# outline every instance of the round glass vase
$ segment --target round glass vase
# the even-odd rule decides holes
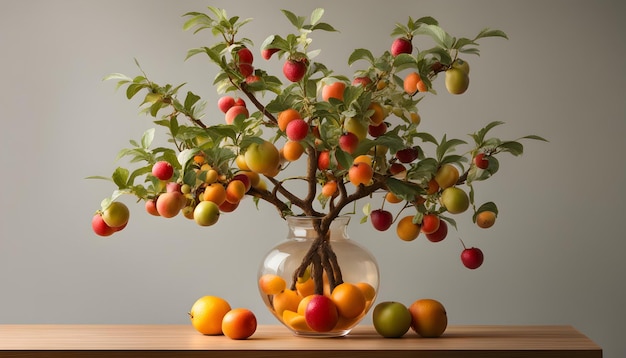
[[[264,256],[258,272],[258,283],[261,296],[267,307],[274,316],[297,336],[314,337],[334,337],[345,336],[364,318],[375,300],[379,285],[379,274],[378,265],[374,257],[367,249],[350,239],[347,232],[350,216],[340,216],[332,221],[327,230],[319,229],[323,218],[294,216],[286,218],[288,228],[287,238],[276,245]],[[316,314],[314,310],[305,315],[307,305],[314,295],[322,295],[331,299],[337,311],[336,319],[329,312]],[[312,317],[319,322],[306,321]]]

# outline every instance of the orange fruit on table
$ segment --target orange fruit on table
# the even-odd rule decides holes
[[[189,314],[191,322],[194,328],[199,332],[206,335],[219,335],[223,334],[222,327],[222,321],[225,315],[231,310],[231,306],[227,301],[220,297],[207,295],[200,298],[193,304]]]
[[[413,222],[413,215],[408,215],[399,220],[396,227],[396,233],[398,237],[404,241],[411,241],[415,240],[418,236],[420,232],[420,225]]]
[[[438,301],[434,299],[418,299],[409,306],[409,311],[412,317],[411,328],[418,334],[423,337],[429,338],[433,338],[441,336],[447,327],[447,314],[444,306]]]
[[[235,308],[226,313],[222,321],[222,332],[229,338],[237,340],[246,339],[255,333],[257,326],[257,319],[253,312],[245,308]]]

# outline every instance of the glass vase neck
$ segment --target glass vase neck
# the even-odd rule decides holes
[[[317,231],[323,219],[322,217],[300,216],[290,216],[286,218],[289,230],[288,235],[288,239],[305,240],[312,240],[317,239],[320,233]],[[350,239],[347,233],[347,227],[350,220],[350,216],[339,216],[330,223],[327,234],[330,234],[330,241]]]

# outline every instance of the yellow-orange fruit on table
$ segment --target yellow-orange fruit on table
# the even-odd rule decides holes
[[[408,309],[412,316],[411,327],[416,333],[423,337],[429,338],[433,338],[441,336],[447,327],[447,314],[444,306],[439,301],[432,299],[418,299],[410,305]]]
[[[222,321],[224,317],[231,309],[230,304],[225,300],[216,296],[203,296],[194,303],[189,313],[190,319],[193,326],[200,333],[207,335],[222,335]]]

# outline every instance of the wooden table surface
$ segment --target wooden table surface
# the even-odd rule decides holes
[[[238,341],[222,336],[205,336],[195,331],[191,325],[35,325],[0,325],[0,357],[227,357],[315,357],[319,358],[344,357],[463,357],[467,358],[476,357],[602,357],[602,349],[583,334],[570,326],[536,326],[450,325],[442,337],[431,339],[421,338],[411,331],[399,339],[386,339],[379,336],[371,326],[358,326],[346,338],[298,338],[282,326],[261,325],[250,339]]]

